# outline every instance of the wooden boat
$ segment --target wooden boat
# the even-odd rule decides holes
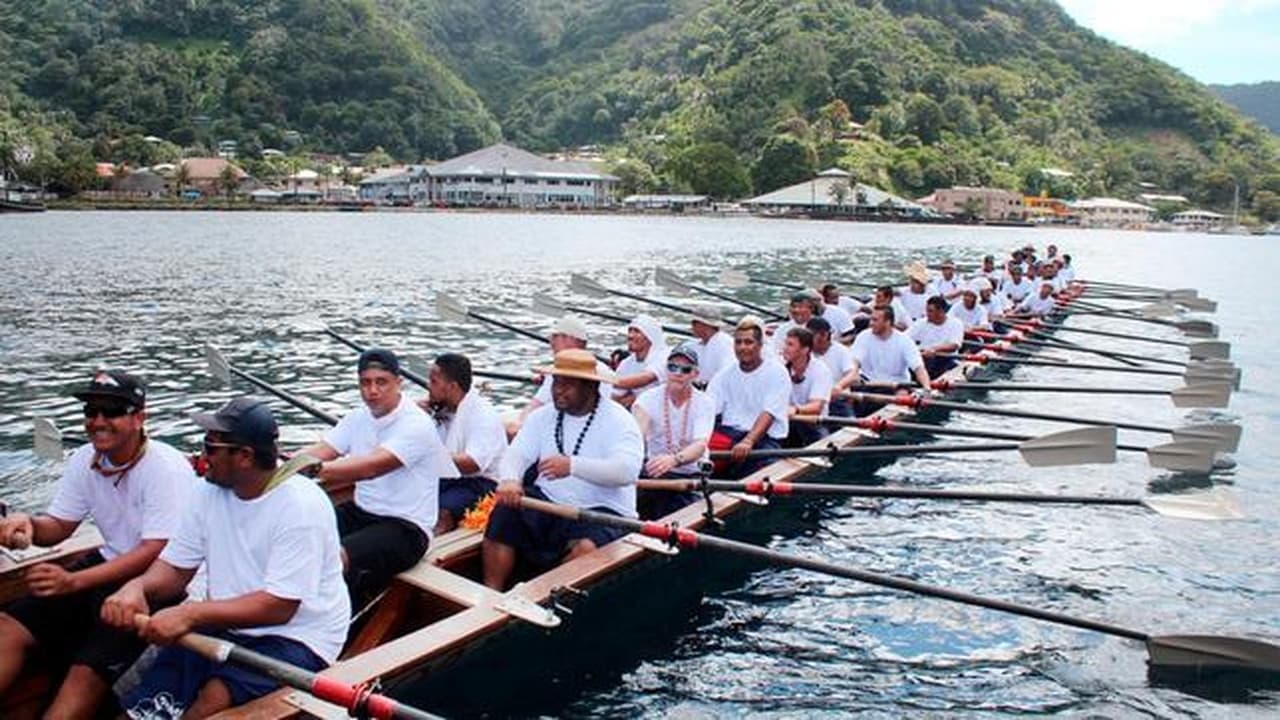
[[[576,596],[671,559],[672,550],[655,540],[634,534],[529,579],[502,594],[479,583],[482,530],[457,529],[436,538],[428,554],[415,567],[399,575],[350,640],[341,657],[325,674],[352,685],[379,683],[382,692],[412,702],[416,686],[438,670],[524,626],[554,633],[562,619],[549,608],[566,596]],[[287,687],[218,716],[225,718],[347,717],[344,710]],[[35,562],[66,562],[95,548],[100,539],[91,528],[64,543],[22,563],[0,555],[0,600],[8,601],[21,593],[21,571]],[[758,497],[717,491],[663,519],[695,530],[708,526],[709,518],[726,519],[767,503]],[[0,716],[7,718],[34,717],[52,686],[47,677],[33,675],[22,680],[0,703]],[[830,466],[825,460],[780,459],[747,478],[794,482]],[[876,441],[879,436],[859,428],[843,427],[818,443],[818,447],[850,447]],[[963,362],[942,376],[944,380],[958,381],[1001,372],[1008,366],[996,361],[985,363]],[[916,412],[903,406],[887,405],[875,413],[886,420],[909,420]]]

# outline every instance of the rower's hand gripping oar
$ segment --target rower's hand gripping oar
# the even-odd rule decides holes
[[[309,694],[323,701],[340,706],[354,717],[368,717],[380,720],[440,720],[437,716],[371,691],[367,687],[349,685],[333,678],[307,670],[287,662],[251,650],[226,639],[191,632],[177,638],[177,644],[216,664],[232,663],[255,670],[287,686]],[[142,629],[149,621],[148,616],[140,614],[134,617],[134,624]]]
[[[1172,669],[1251,671],[1280,676],[1280,646],[1252,639],[1204,635],[1180,635],[1156,636],[1142,631],[1003,600],[985,597],[817,559],[802,557],[658,522],[646,522],[524,497],[519,502],[525,508],[571,520],[628,530],[687,549],[707,547],[753,558],[774,566],[800,569],[985,608],[1140,641],[1146,645],[1151,670]]]
[[[750,450],[747,457],[799,458],[803,457],[894,456],[1017,450],[1027,464],[1033,467],[1043,467],[1100,463],[1114,463],[1116,459],[1116,430],[1112,427],[1086,427],[1043,435],[1019,442],[918,445],[878,445],[843,447],[839,446]],[[710,456],[715,459],[732,459],[732,451],[711,451]]]
[[[706,480],[705,488],[715,491],[738,492],[767,497],[797,495],[827,495],[849,497],[1038,504],[1066,504],[1141,507],[1163,516],[1181,519],[1213,521],[1245,518],[1238,501],[1223,487],[1208,492],[1161,496],[1123,497],[1064,495],[878,486],[872,487],[838,484],[775,482],[769,480],[749,479],[740,481],[724,480]],[[697,492],[704,488],[702,480],[654,480],[642,479],[637,481],[637,489],[682,492]]]

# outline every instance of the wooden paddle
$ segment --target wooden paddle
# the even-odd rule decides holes
[[[1017,450],[1027,464],[1033,467],[1042,467],[1099,463],[1114,463],[1116,458],[1116,429],[1106,427],[1087,427],[1052,433],[1016,442],[975,443],[949,445],[943,444],[883,445],[840,447],[833,444],[825,447],[785,448],[750,450],[747,457],[760,458],[792,458],[813,457],[836,458],[856,456],[896,456]],[[732,451],[713,451],[708,454],[714,459],[732,459]]]
[[[1185,384],[1198,384],[1202,382],[1214,382],[1231,383],[1235,382],[1235,368],[1231,366],[1210,366],[1189,368],[1183,372],[1146,368],[1043,360],[1028,358],[1001,358],[990,352],[959,354],[937,354],[933,357],[980,364],[996,363],[1014,365],[1041,367],[1054,367],[1067,369],[1176,377],[1182,378]]]
[[[1190,342],[1150,337],[1143,335],[1069,326],[1059,323],[1044,323],[1035,318],[1026,323],[1014,325],[1013,328],[1034,337],[1045,335],[1036,328],[1042,325],[1052,327],[1055,333],[1065,332],[1123,339],[1186,348],[1192,359],[1227,359],[1230,355],[1230,343],[1223,341],[1212,341]]]
[[[1043,504],[1070,504],[1142,507],[1163,516],[1196,520],[1222,520],[1241,519],[1245,517],[1236,499],[1227,490],[1219,489],[1211,492],[1164,496],[1122,497],[1063,495],[877,486],[873,487],[843,484],[797,483],[752,479],[740,481],[718,480],[696,480],[642,479],[637,481],[637,489],[682,492],[699,492],[705,487],[715,491],[740,492],[765,497],[814,494],[854,497]]]
[[[204,348],[208,368],[211,375],[220,382],[227,385],[231,384],[233,375],[283,400],[297,408],[331,425],[335,425],[339,422],[337,417],[320,409],[311,403],[268,382],[232,366],[222,354],[210,344],[205,344]]]
[[[538,292],[531,297],[530,309],[534,312],[540,314],[558,318],[570,312],[628,325],[632,319],[622,316],[593,310],[582,307],[565,304],[546,294]],[[692,337],[693,333],[689,329],[663,324],[662,328],[665,332],[686,337]]]
[[[521,507],[567,519],[622,529],[660,540],[674,547],[715,549],[753,558],[773,566],[801,569],[994,610],[1139,641],[1145,643],[1151,669],[1210,671],[1249,671],[1265,673],[1272,678],[1280,674],[1280,646],[1252,639],[1205,635],[1175,635],[1157,636],[1141,631],[1002,600],[975,595],[903,578],[788,554],[659,522],[646,522],[525,497],[520,499]]]
[[[549,343],[549,338],[533,331],[495,319],[487,315],[475,312],[456,299],[444,293],[437,294],[436,309],[441,318],[451,322],[464,323],[471,319],[498,327],[528,338],[544,343]],[[607,357],[593,353],[596,359],[606,364],[611,360]]]

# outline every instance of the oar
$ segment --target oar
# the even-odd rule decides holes
[[[1177,328],[1189,337],[1206,338],[1210,339],[1218,337],[1219,330],[1216,324],[1206,320],[1193,319],[1189,320],[1167,320],[1151,317],[1143,317],[1135,315],[1117,313],[1113,311],[1084,310],[1082,311],[1072,311],[1071,314],[1081,316],[1096,315],[1121,320],[1132,321]]]
[[[436,305],[437,311],[441,318],[451,322],[464,323],[471,319],[498,327],[545,344],[550,341],[547,337],[527,329],[519,327],[473,311],[453,297],[443,293],[438,293]],[[593,353],[597,360],[607,364],[610,358]]]
[[[1121,362],[1128,361],[1145,362],[1183,367],[1187,367],[1189,363],[1141,355],[1105,350],[1084,346],[1057,338],[1029,339],[1017,333],[1001,335],[991,331],[977,330],[969,330],[965,332],[966,337],[973,339],[1004,341],[1034,348],[1044,348],[1060,350],[1073,350],[1110,358]]]
[[[1227,359],[1230,355],[1230,343],[1223,341],[1212,341],[1190,342],[1149,337],[1143,335],[1069,326],[1061,324],[1051,324],[1055,333],[1062,332],[1074,333],[1116,338],[1186,348],[1192,359]],[[1042,324],[1033,319],[1030,323],[1012,326],[1017,330],[1033,336],[1039,336],[1045,334],[1035,329]]]
[[[222,354],[211,345],[205,344],[205,353],[209,371],[215,378],[224,384],[231,384],[233,375],[283,400],[297,408],[331,425],[336,425],[339,421],[337,417],[322,410],[309,402],[266,381],[232,366]]]
[[[475,376],[524,383],[534,383],[533,378],[528,376],[484,370],[473,369],[471,373]],[[363,352],[366,348],[335,331],[326,325],[322,325],[321,330],[327,335],[359,353]],[[423,388],[428,388],[428,380],[420,374],[402,365],[398,373]]]
[[[673,272],[658,266],[655,270],[655,283],[674,294],[686,294],[691,291],[719,299],[762,315],[767,320],[785,320],[786,316],[779,314],[774,310],[740,300],[730,295],[690,283]]]
[[[1197,520],[1228,520],[1245,518],[1238,501],[1228,492],[1221,489],[1209,492],[1167,496],[1119,497],[1039,494],[878,486],[874,487],[840,484],[804,483],[751,479],[743,481],[705,480],[705,487],[715,491],[738,492],[765,497],[814,494],[854,497],[1040,504],[1072,504],[1141,507],[1167,517]],[[704,488],[703,480],[654,480],[642,479],[637,481],[637,489],[682,492],[698,492]]]
[[[1135,640],[1145,643],[1151,669],[1242,670],[1280,674],[1280,646],[1251,639],[1204,635],[1179,635],[1157,636],[1141,631],[1003,600],[984,597],[897,577],[815,559],[796,556],[749,544],[657,522],[646,522],[525,497],[520,500],[522,507],[567,519],[623,529],[689,549],[700,547],[711,548],[750,557],[775,566],[801,569],[1004,612]]]
[[[1176,408],[1226,408],[1229,404],[1231,393],[1231,385],[1225,382],[1207,382],[1195,385],[1188,385],[1173,389],[1161,389],[1130,387],[1103,387],[1087,385],[1055,385],[1049,384],[935,380],[932,384],[933,389],[944,391],[963,390],[1014,392],[1037,392],[1083,394],[1151,396],[1169,396]]]
[[[609,288],[580,273],[573,273],[570,279],[570,291],[594,298],[604,298],[610,295],[629,299],[659,307],[676,312],[689,315],[695,314],[695,309],[687,306],[679,305],[620,290]]]
[[[1074,281],[1088,288],[1094,287],[1103,288],[1109,288],[1157,294],[1167,298],[1183,298],[1198,297],[1198,290],[1193,288],[1182,288],[1170,289],[1152,286],[1082,279],[1078,278]]]
[[[894,430],[922,432],[937,436],[949,436],[1016,441],[1020,442],[1034,440],[1033,436],[1017,433],[952,427],[933,424],[891,420],[876,416],[860,418],[850,418],[823,416],[797,415],[790,418],[792,422],[816,423],[858,427],[883,435]],[[1116,445],[1117,450],[1144,453],[1152,467],[1190,473],[1207,474],[1213,469],[1217,445],[1199,438],[1149,447],[1132,445]]]
[[[854,402],[865,402],[884,405],[892,404],[920,410],[932,407],[951,411],[1040,420],[1169,434],[1173,436],[1176,443],[1186,442],[1190,443],[1201,442],[1223,452],[1234,452],[1238,447],[1242,429],[1235,424],[1223,423],[1198,425],[1181,428],[1172,428],[1132,423],[1091,419],[1083,417],[1014,409],[974,403],[955,402],[911,395],[892,395],[852,392],[840,395]]]
[[[1184,372],[1138,367],[1130,367],[1021,358],[1009,359],[997,357],[989,352],[962,354],[939,354],[934,357],[972,363],[983,364],[994,362],[1004,364],[1040,367],[1055,367],[1069,369],[1112,372],[1174,377],[1183,378],[1185,384],[1197,384],[1203,382],[1212,382],[1233,383],[1235,379],[1234,368],[1230,367],[1211,366],[1190,368]]]
[[[292,664],[254,651],[227,640],[190,632],[177,639],[179,645],[216,664],[232,663],[255,670],[283,684],[309,694],[320,700],[340,706],[354,717],[371,717],[380,720],[439,720],[439,717],[374,692],[364,686],[352,686],[334,678],[315,673]],[[142,628],[150,619],[142,614],[135,616],[135,624]]]
[[[1098,463],[1114,463],[1116,458],[1116,428],[1098,427],[1087,427],[1052,433],[1018,442],[918,445],[882,445],[839,447],[833,444],[823,447],[763,449],[749,451],[748,457],[787,458],[820,457],[833,458],[853,456],[896,456],[1017,450],[1030,467],[1041,467]],[[731,459],[731,451],[711,451],[710,456],[715,459]]]
[[[719,283],[728,288],[735,289],[744,287],[751,283],[796,291],[807,289],[801,284],[777,281],[748,274],[738,270],[724,270],[718,277]]]
[[[65,436],[59,428],[49,419],[42,417],[33,417],[33,453],[39,458],[51,461],[59,461],[63,459],[65,446],[85,442],[83,438],[72,438]]]
[[[558,318],[570,312],[611,321],[623,324],[629,324],[632,319],[622,316],[598,311],[563,303],[544,293],[535,293],[532,297],[530,308],[533,312]],[[676,326],[668,325],[662,325],[662,329],[668,333],[688,337],[693,335],[690,330]]]

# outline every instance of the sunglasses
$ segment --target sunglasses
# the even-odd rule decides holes
[[[219,448],[239,448],[245,446],[235,443],[217,442],[206,440],[203,443],[203,454],[207,456],[215,454],[216,450]]]
[[[129,414],[134,411],[133,406],[125,404],[110,404],[106,405],[96,404],[85,404],[83,408],[83,415],[86,420],[95,418],[99,416],[109,419],[115,419]]]
[[[684,375],[692,374],[697,369],[696,366],[686,364],[676,363],[667,363],[667,369],[669,373],[672,373]]]

